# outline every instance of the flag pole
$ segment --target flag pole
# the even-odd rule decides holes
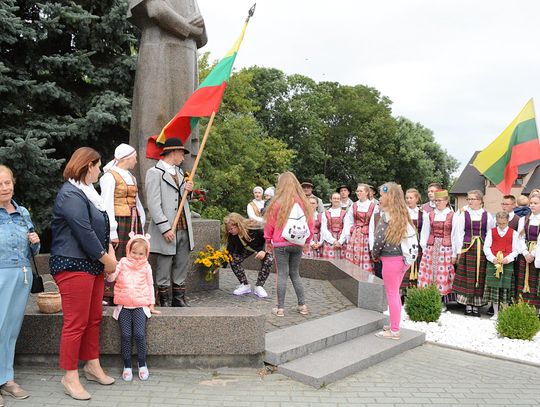
[[[216,114],[214,110],[211,115],[204,135],[199,148],[195,161],[190,174],[187,181],[193,181],[203,151],[211,128]],[[179,220],[186,201],[189,193],[185,188],[183,193],[182,198],[175,217],[172,227],[172,232],[176,231]]]

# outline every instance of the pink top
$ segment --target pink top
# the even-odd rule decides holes
[[[269,242],[271,241],[274,247],[292,246],[304,246],[302,245],[297,245],[288,241],[282,237],[283,230],[285,225],[279,228],[276,226],[277,218],[278,213],[281,206],[279,203],[276,203],[271,214],[269,215],[265,224],[264,231],[264,236],[266,241]],[[307,221],[310,232],[310,235],[306,241],[310,242],[313,236],[314,224],[313,218],[308,218]],[[299,198],[295,198],[295,203],[298,203],[305,213],[305,207],[302,202]]]

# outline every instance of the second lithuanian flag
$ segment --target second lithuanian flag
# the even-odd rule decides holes
[[[517,170],[518,166],[540,159],[540,145],[535,118],[534,105],[531,98],[518,115],[498,137],[487,147],[478,154],[472,165],[489,180],[504,194],[509,194],[512,186],[516,179],[518,174]]]

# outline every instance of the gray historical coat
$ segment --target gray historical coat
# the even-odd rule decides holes
[[[172,176],[166,170],[161,159],[156,165],[147,171],[145,184],[146,192],[147,204],[150,216],[150,222],[148,232],[151,236],[151,252],[166,255],[176,255],[176,239],[168,243],[162,234],[171,229],[184,191],[184,175],[181,169],[175,166],[180,183],[180,188],[178,188]],[[187,199],[183,210],[187,221],[190,246],[191,251],[194,247],[193,232],[191,222],[191,213]]]

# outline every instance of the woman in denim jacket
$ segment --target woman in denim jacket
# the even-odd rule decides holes
[[[6,166],[0,165],[0,392],[4,395],[9,395],[17,399],[23,399],[30,397],[28,393],[13,381],[14,377],[13,365],[16,341],[23,321],[24,313],[32,283],[32,275],[30,257],[38,253],[40,240],[38,236],[33,230],[33,225],[28,210],[18,204],[13,200],[14,186],[15,182],[12,171]],[[5,405],[0,395],[0,406]]]

